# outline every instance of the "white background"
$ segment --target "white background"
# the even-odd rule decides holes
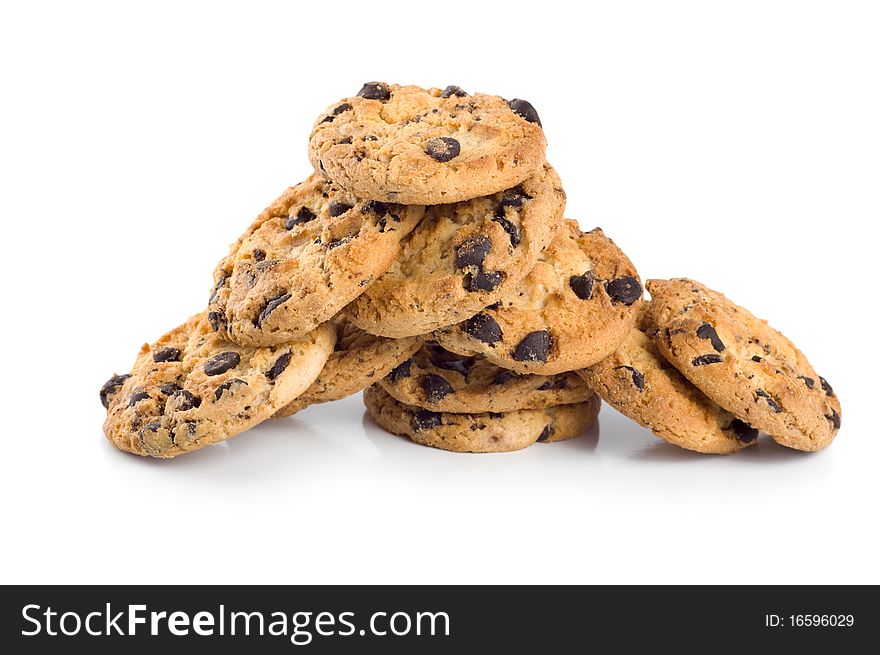
[[[0,20],[0,216],[2,220],[2,439],[0,578],[1,582],[769,582],[879,582],[877,522],[880,433],[878,427],[875,263],[880,202],[880,26],[876,2],[637,3],[469,2],[178,3],[4,3]],[[417,446],[365,422],[360,397],[308,410],[289,420],[268,423],[227,443],[169,461],[150,461],[116,452],[102,437],[98,389],[111,373],[127,371],[141,343],[153,340],[205,306],[215,262],[255,215],[284,189],[310,173],[304,147],[313,121],[325,107],[375,79],[528,98],[540,112],[549,143],[548,155],[569,191],[568,216],[605,229],[634,261],[643,278],[686,275],[716,287],[787,333],[839,391],[844,425],[831,449],[808,456],[765,441],[733,458],[698,456],[670,447],[606,407],[598,430],[579,440],[502,455],[457,455]]]

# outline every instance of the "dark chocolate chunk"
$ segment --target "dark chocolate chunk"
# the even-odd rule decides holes
[[[241,359],[239,353],[232,351],[228,351],[217,354],[204,363],[204,371],[207,376],[216,376],[236,367],[240,364]]]
[[[199,407],[201,403],[201,399],[185,389],[178,389],[171,398],[171,402],[174,403],[174,409],[177,411],[187,411]]]
[[[769,407],[776,413],[782,412],[782,408],[778,404],[766,391],[760,389],[755,392],[757,397],[760,397],[765,399]]]
[[[418,431],[433,428],[442,425],[442,418],[440,413],[435,412],[425,409],[421,409],[414,413],[412,419],[411,423],[413,430]]]
[[[255,325],[259,327],[273,311],[275,311],[278,307],[291,298],[291,293],[283,293],[268,299],[265,305],[258,315],[255,321]]]
[[[389,213],[389,205],[386,203],[378,201],[371,201],[364,203],[361,213],[372,212],[379,216],[383,216]]]
[[[451,371],[456,372],[466,377],[472,365],[472,360],[461,357],[458,358],[438,359],[431,361],[439,368]]]
[[[266,257],[266,252],[262,249],[258,248],[253,250],[253,258],[258,262],[264,261]]]
[[[329,205],[328,212],[331,217],[337,217],[349,211],[353,206],[347,203],[340,201],[333,200]]]
[[[514,99],[508,102],[511,109],[520,116],[529,122],[537,124],[542,127],[540,119],[535,109],[528,101],[520,99]]]
[[[470,266],[480,268],[491,249],[491,240],[487,236],[480,234],[475,234],[464,241],[456,248],[455,265],[459,269],[463,269]]]
[[[470,337],[483,343],[492,344],[499,342],[502,338],[502,329],[495,319],[486,313],[480,313],[468,319],[463,324],[463,329]]]
[[[512,356],[517,361],[532,361],[547,362],[552,344],[551,335],[546,330],[529,332],[517,345],[513,351]]]
[[[758,435],[758,430],[755,429],[739,419],[734,419],[727,428],[733,430],[738,440],[744,443],[749,443],[755,440]]]
[[[760,357],[761,356],[755,355],[750,359],[754,362],[759,363],[764,360]]]
[[[168,383],[160,385],[159,389],[162,394],[166,396],[171,396],[182,388],[178,384],[174,383]]]
[[[831,386],[826,379],[819,375],[819,379],[821,387],[825,392],[827,396],[833,396],[834,394],[833,390]]]
[[[213,331],[217,331],[225,327],[226,323],[226,319],[224,315],[219,312],[210,311],[207,316],[209,323]]]
[[[442,400],[446,396],[455,392],[450,383],[442,376],[434,374],[420,376],[419,382],[425,394],[427,403],[436,403]]]
[[[290,352],[286,352],[280,356],[273,365],[266,373],[266,377],[270,380],[275,380],[278,376],[282,374],[289,364],[292,356]]]
[[[700,366],[712,364],[717,363],[721,363],[723,360],[722,356],[712,353],[693,358],[692,363],[693,366]]]
[[[413,363],[413,358],[408,358],[393,369],[389,375],[389,377],[392,383],[396,383],[403,379],[408,378],[411,373],[411,367]]]
[[[346,145],[350,145],[352,143],[352,139],[350,136],[342,139],[338,141],[338,144]]]
[[[629,276],[625,276],[605,282],[605,288],[613,304],[617,304],[621,303],[629,307],[642,297],[643,293],[642,287],[640,283],[636,278]]]
[[[467,92],[466,92],[458,86],[454,85],[449,85],[442,91],[441,96],[443,98],[448,98],[453,96],[460,97],[464,97],[468,96]]]
[[[227,278],[226,274],[221,274],[215,285],[213,289],[209,299],[209,303],[214,301],[220,289],[225,285]]]
[[[460,144],[456,139],[449,137],[438,137],[430,140],[426,145],[425,152],[431,157],[437,161],[442,163],[449,162],[460,154],[461,150]]]
[[[356,96],[372,100],[378,100],[384,102],[390,99],[391,93],[387,85],[381,82],[366,82]]]
[[[493,291],[500,285],[504,278],[504,274],[500,272],[489,272],[479,271],[475,274],[467,274],[463,281],[465,289],[470,292],[483,291]]]
[[[519,228],[512,222],[504,216],[499,216],[495,215],[492,220],[499,223],[508,234],[513,247],[517,247],[521,242],[521,236]]]
[[[143,426],[140,430],[138,435],[141,442],[143,442],[146,434],[151,432],[156,433],[161,427],[160,423],[156,422],[152,422]]]
[[[104,408],[109,408],[109,404],[110,396],[116,393],[126,380],[132,376],[129,374],[125,374],[121,375],[114,375],[106,382],[102,386],[99,393],[100,400]]]
[[[552,436],[553,432],[552,426],[549,424],[545,426],[537,440],[537,442],[544,442],[548,440]]]
[[[220,400],[224,392],[230,390],[233,386],[238,385],[243,385],[247,386],[247,382],[238,378],[231,378],[218,386],[215,390],[215,402]]]
[[[175,362],[180,361],[181,353],[179,349],[172,347],[163,347],[153,353],[152,357],[154,362]]]
[[[581,275],[571,276],[569,280],[569,285],[571,289],[580,300],[591,300],[593,288],[596,278],[592,271],[588,271]]]
[[[348,236],[343,238],[331,241],[327,245],[328,250],[332,250],[345,244],[351,241],[353,238],[352,236]]]
[[[639,392],[644,391],[645,387],[645,382],[643,373],[631,366],[624,365],[616,368],[628,370],[630,374],[632,379],[633,385],[637,388]]]
[[[316,214],[307,207],[303,206],[297,212],[296,216],[289,216],[285,222],[285,229],[289,230],[293,228],[294,226],[307,223],[317,218]]]
[[[526,193],[521,186],[517,186],[504,191],[501,198],[495,208],[494,213],[494,217],[501,217],[505,216],[505,210],[507,207],[520,208],[526,200],[531,200],[533,197]]]
[[[555,377],[547,380],[536,389],[540,391],[554,390],[567,389],[568,387],[565,377]]]
[[[513,371],[507,370],[501,370],[495,377],[492,382],[492,385],[499,385],[504,384],[509,381],[520,377],[520,375]]]
[[[804,383],[809,389],[813,389],[815,384],[815,380],[812,378],[805,376],[798,376]]]
[[[332,110],[333,111],[320,122],[323,123],[328,123],[333,121],[340,114],[344,112],[352,109],[352,105],[348,103],[343,103],[338,106]]]
[[[131,407],[143,400],[149,399],[150,395],[145,391],[139,391],[129,395],[128,406]]]
[[[839,415],[833,408],[831,414],[826,416],[826,417],[832,424],[835,430],[839,429],[841,425],[841,420]]]
[[[699,339],[709,339],[712,346],[717,352],[722,352],[725,350],[725,346],[712,325],[705,322],[695,331]]]

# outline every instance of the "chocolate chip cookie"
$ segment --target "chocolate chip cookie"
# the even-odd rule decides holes
[[[449,86],[443,90],[372,82],[365,85],[357,95],[334,103],[317,120],[310,138],[309,157],[316,170],[359,197],[386,202],[422,205],[450,203],[493,194],[517,185],[537,172],[545,158],[546,142],[537,113],[529,102],[519,99],[508,101],[496,96],[480,94],[470,95],[457,86]]]
[[[469,413],[506,412],[524,409],[536,409],[586,401],[593,393],[578,375],[569,373],[547,376],[521,374],[496,366],[480,355],[463,356],[452,353],[435,344],[425,344],[418,352],[391,371],[389,375],[377,383],[389,394],[403,404],[419,406],[438,412]]]
[[[692,280],[682,278],[670,280],[649,280],[647,285],[652,297],[650,317],[658,329],[655,341],[662,355],[708,397],[746,423],[769,435],[780,444],[803,451],[815,451],[826,447],[835,437],[842,421],[840,403],[827,380],[818,375],[804,355],[783,335],[720,293]]]
[[[420,444],[455,452],[504,452],[522,449],[536,442],[547,443],[579,436],[592,425],[600,409],[600,400],[594,395],[584,402],[556,406],[540,409],[527,409],[502,413],[444,413],[402,404],[375,384],[364,391],[364,400],[368,413],[377,424],[391,433],[406,436]]]
[[[275,346],[256,348],[238,346],[228,341],[211,327],[205,311],[163,336],[155,344],[142,346],[130,374],[112,376],[100,390],[101,401],[108,411],[103,430],[112,444],[121,450],[145,456],[168,458],[232,437],[260,423],[304,392],[318,375],[333,349],[335,331],[326,323],[299,340]]]
[[[392,339],[368,334],[350,323],[343,313],[333,319],[332,323],[336,329],[337,338],[334,350],[318,377],[304,393],[275,414],[275,419],[289,416],[311,405],[341,399],[354,394],[380,380],[417,351],[422,343],[421,337],[412,337],[401,339]]]
[[[756,442],[758,432],[709,399],[662,356],[651,337],[657,330],[650,322],[649,303],[641,307],[637,329],[632,329],[613,354],[600,362],[579,372],[586,382],[606,403],[674,445],[701,453],[730,454]]]
[[[333,316],[365,290],[388,268],[398,255],[401,242],[422,218],[424,208],[360,200],[316,175],[289,189],[258,217],[216,268],[209,306],[211,325],[236,343],[253,346],[274,345],[300,338]]]
[[[401,254],[384,274],[346,310],[352,321],[367,332],[397,338],[423,334],[468,318],[517,288],[522,279],[531,269],[561,223],[565,202],[565,193],[556,172],[546,164],[538,173],[518,186],[496,194],[451,205],[438,205],[427,208],[424,218],[403,243]]]
[[[553,374],[587,367],[607,357],[624,338],[635,322],[642,299],[643,291],[637,272],[625,254],[598,228],[583,233],[575,220],[566,220],[547,249],[540,254],[534,268],[519,284],[481,312],[456,325],[435,332],[433,338],[446,348],[463,354],[480,353],[495,364],[523,373]]]

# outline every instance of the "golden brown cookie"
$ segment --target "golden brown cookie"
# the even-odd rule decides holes
[[[218,264],[214,274],[215,284],[209,303],[210,318],[213,326],[233,341],[245,345],[273,345],[299,338],[331,318],[370,286],[391,264],[399,254],[401,240],[408,235],[422,217],[425,208],[363,201],[336,187],[316,174],[307,180],[289,189],[259,216],[231,248],[229,255]]]
[[[359,197],[386,202],[422,205],[450,203],[493,194],[517,185],[535,173],[544,161],[546,142],[537,113],[527,101],[516,99],[509,102],[499,97],[481,94],[470,95],[454,85],[442,90],[373,82],[365,84],[356,97],[346,98],[330,106],[317,120],[309,140],[309,157],[315,169]]]
[[[130,374],[112,376],[100,391],[101,400],[108,412],[104,427],[107,438],[119,449],[139,455],[168,458],[232,437],[260,423],[307,389],[322,369],[333,348],[335,333],[326,323],[299,340],[275,346],[256,348],[235,345],[210,328],[206,313],[202,312],[160,338],[156,343],[142,347]]]
[[[480,355],[464,356],[449,352],[436,344],[426,344],[409,359],[403,362],[378,383],[388,394],[404,404],[418,406],[440,412],[467,413],[506,412],[524,409],[537,409],[586,401],[593,393],[578,375],[570,373],[548,376],[521,374],[496,366]]]
[[[636,270],[624,253],[599,228],[583,233],[575,220],[566,220],[528,275],[497,302],[459,324],[436,331],[432,336],[444,347],[463,354],[480,353],[495,364],[523,373],[552,374],[579,369],[595,364],[613,351],[634,325],[642,299],[643,290]]]
[[[827,381],[816,373],[805,356],[783,335],[721,294],[693,280],[681,278],[670,280],[649,280],[647,285],[652,297],[650,317],[658,329],[655,341],[662,355],[708,397],[746,423],[769,435],[780,444],[803,451],[815,451],[826,447],[836,436],[841,420],[840,403]]]
[[[384,274],[348,308],[347,313],[355,324],[370,333],[397,338],[422,334],[464,320],[513,291],[532,268],[560,225],[565,204],[565,195],[558,177],[550,165],[545,165],[538,173],[515,188],[493,195],[450,205],[439,205],[427,208],[424,219],[403,243],[401,254]]]
[[[369,414],[376,423],[391,433],[409,437],[417,443],[441,449],[459,452],[504,452],[522,449],[536,442],[547,443],[576,437],[588,429],[596,419],[601,403],[595,394],[584,402],[539,409],[530,409],[501,413],[442,413],[400,403],[375,384],[364,391],[364,401]]]

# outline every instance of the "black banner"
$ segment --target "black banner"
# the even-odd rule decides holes
[[[335,652],[379,648],[386,652],[448,652],[452,649],[485,645],[497,649],[554,651],[580,644],[584,649],[612,643],[615,651],[647,646],[706,651],[719,646],[813,647],[852,648],[879,636],[880,605],[873,587],[817,587],[558,587],[538,586],[486,587],[214,586],[192,587],[141,586],[21,587],[2,588],[2,642],[5,652],[65,652],[74,647],[86,647],[90,653],[116,653],[129,646],[147,645],[161,648],[163,653],[192,652],[193,647],[215,645],[222,640],[258,653]]]

